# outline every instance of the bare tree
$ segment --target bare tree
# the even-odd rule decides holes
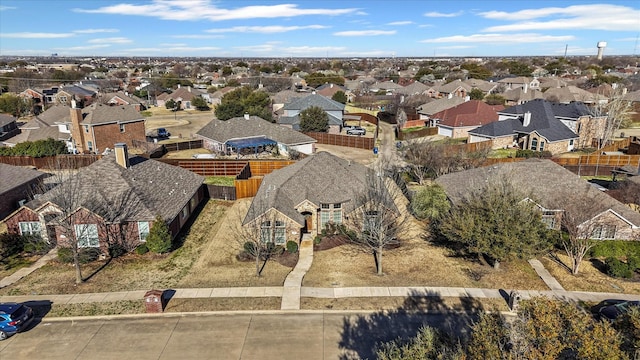
[[[566,231],[566,236],[561,236],[560,241],[565,251],[571,262],[570,269],[573,275],[577,275],[582,261],[590,249],[596,245],[596,240],[593,239],[595,233],[606,232],[613,228],[607,219],[603,217],[599,219],[591,219],[591,213],[590,209],[593,203],[597,202],[594,196],[586,189],[582,194],[576,195],[571,203],[563,204],[564,211],[563,211],[561,223],[562,230]],[[598,237],[603,237],[600,233]]]
[[[362,250],[373,255],[375,261],[377,275],[383,275],[383,253],[386,248],[399,244],[398,236],[406,229],[407,217],[401,213],[396,205],[403,197],[402,192],[395,185],[392,180],[385,176],[382,171],[372,171],[367,174],[365,187],[354,199],[356,207],[345,219],[345,226],[342,230],[351,242],[356,245]]]
[[[613,139],[615,132],[619,130],[622,126],[628,122],[630,118],[631,104],[629,101],[623,99],[623,89],[618,86],[613,92],[608,103],[604,104],[597,103],[593,111],[594,113],[594,117],[606,117],[602,131],[602,136],[599,140],[599,145],[598,149],[601,149],[608,144],[609,141]]]
[[[260,199],[255,198],[252,205],[245,216],[240,210],[236,216],[239,219],[252,219],[237,227],[235,232],[236,236],[236,244],[239,250],[245,253],[255,261],[255,276],[260,277],[267,263],[278,252],[277,242],[286,241],[286,231],[284,217],[272,209],[269,211],[265,212],[266,207]],[[236,223],[241,224],[242,220]]]

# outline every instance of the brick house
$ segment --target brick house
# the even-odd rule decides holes
[[[125,143],[129,146],[134,146],[132,141],[137,140],[142,142],[146,142],[145,119],[136,109],[135,105],[116,105],[94,104],[83,109],[72,107],[70,111],[71,136],[74,144],[75,151],[81,153],[99,153],[103,151],[107,148],[113,148],[116,143]]]
[[[17,209],[31,196],[36,192],[42,179],[48,174],[25,167],[16,166],[0,163],[0,190],[0,219],[5,217]]]
[[[505,181],[523,194],[525,200],[533,202],[542,213],[542,220],[549,228],[560,229],[563,213],[568,209],[580,209],[573,213],[581,231],[588,231],[593,239],[604,240],[612,239],[623,240],[637,240],[640,233],[640,213],[634,211],[628,206],[599,190],[570,171],[550,160],[529,159],[521,162],[505,163],[462,171],[441,176],[436,179],[436,183],[442,186],[450,200],[455,203],[466,197],[483,190],[487,183]]]
[[[168,225],[172,238],[176,237],[205,197],[204,178],[185,169],[145,158],[128,156],[126,144],[117,144],[115,153],[79,170],[77,174],[63,181],[54,188],[22,206],[4,220],[9,233],[38,236],[51,243],[66,246],[77,239],[80,247],[96,247],[105,252],[110,244],[119,243],[130,251],[145,240],[156,217],[160,216]]]
[[[431,118],[437,124],[438,130],[438,134],[453,138],[467,138],[469,131],[481,126],[498,120],[498,113],[496,112],[504,109],[503,105],[490,105],[478,100],[470,100],[454,107],[441,111],[432,115]]]
[[[358,194],[368,186],[367,176],[376,176],[374,171],[361,164],[340,158],[327,152],[319,152],[295,163],[265,176],[243,222],[244,227],[260,226],[262,236],[269,236],[262,240],[284,245],[287,241],[300,241],[302,234],[307,233],[314,237],[330,222],[337,224],[344,224],[350,213],[362,208],[357,204]]]

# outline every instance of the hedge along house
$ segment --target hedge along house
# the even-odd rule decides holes
[[[256,195],[251,204],[243,222],[244,227],[260,228],[262,241],[284,244],[288,241],[300,241],[302,234],[308,233],[313,237],[322,231],[327,223],[346,224],[350,214],[360,208],[356,201],[369,182],[367,177],[376,176],[374,171],[361,164],[346,160],[326,152],[319,152],[284,168],[275,171],[265,176]]]
[[[302,133],[267,121],[257,116],[249,116],[248,114],[243,117],[236,117],[225,121],[217,120],[213,120],[206,125],[196,133],[196,137],[202,139],[204,147],[213,152],[223,153],[227,154],[232,148],[235,152],[239,147],[254,147],[256,152],[262,147],[269,145],[277,146],[278,152],[283,155],[288,155],[291,149],[308,155],[313,153],[316,140]]]
[[[63,246],[71,246],[77,239],[79,247],[95,247],[105,251],[116,242],[129,251],[145,241],[154,220],[158,215],[168,224],[172,237],[176,237],[205,196],[203,177],[181,168],[137,156],[129,158],[126,144],[116,144],[115,155],[106,156],[81,170],[52,189],[26,204],[5,219],[9,233],[38,236],[49,242]]]

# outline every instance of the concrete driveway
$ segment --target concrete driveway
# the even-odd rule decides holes
[[[217,359],[254,359],[267,360],[306,359],[371,358],[374,354],[375,342],[392,340],[398,336],[413,336],[424,323],[450,326],[455,329],[465,328],[469,321],[465,315],[413,315],[402,312],[363,314],[333,312],[329,313],[317,312],[283,313],[274,312],[263,314],[238,313],[230,314],[197,314],[144,317],[57,320],[51,321],[44,320],[26,332],[18,334],[0,343],[0,359]]]

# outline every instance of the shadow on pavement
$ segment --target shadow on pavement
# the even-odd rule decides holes
[[[52,302],[48,300],[39,300],[37,301],[28,301],[21,303],[24,305],[29,307],[33,310],[34,314],[34,318],[27,328],[22,331],[29,331],[40,323],[41,323],[43,318],[51,311]]]
[[[416,336],[421,327],[428,326],[441,330],[455,338],[464,339],[469,335],[470,327],[477,318],[481,311],[486,310],[478,300],[473,298],[462,298],[459,305],[449,306],[438,293],[414,291],[405,300],[403,306],[393,310],[383,310],[372,314],[353,316],[348,316],[343,319],[343,326],[339,345],[342,350],[341,360],[360,359],[376,359],[376,349],[383,343],[398,339],[405,340]]]

